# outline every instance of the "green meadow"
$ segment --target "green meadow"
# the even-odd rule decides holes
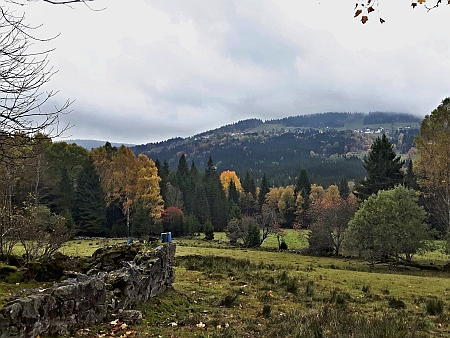
[[[261,249],[244,249],[230,246],[224,233],[215,234],[215,241],[203,241],[202,237],[173,239],[177,245],[176,262],[176,279],[171,289],[140,307],[144,317],[143,323],[138,325],[119,325],[111,320],[100,326],[79,331],[77,335],[98,337],[308,337],[449,337],[450,281],[448,272],[414,268],[396,267],[381,264],[371,267],[364,261],[352,258],[316,257],[304,255],[300,252],[306,247],[306,233],[291,230],[286,233],[285,239],[290,250],[278,253],[276,238],[269,237]],[[107,242],[95,240],[71,241],[61,250],[67,254],[89,255]],[[447,257],[439,250],[441,243],[437,242],[435,251],[415,258],[423,264],[446,265]],[[0,283],[2,295],[12,293],[25,285]]]

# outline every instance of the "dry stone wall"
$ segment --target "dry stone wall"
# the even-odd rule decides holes
[[[137,311],[130,311],[133,307],[163,292],[172,285],[175,277],[173,266],[176,246],[172,243],[168,243],[153,250],[138,254],[131,261],[125,260],[120,261],[120,251],[130,252],[129,247],[124,246],[122,250],[113,250],[114,254],[109,254],[108,263],[109,270],[114,263],[122,266],[118,269],[110,271],[101,271],[103,262],[99,261],[96,267],[85,274],[78,273],[62,282],[58,283],[47,289],[26,290],[28,296],[15,299],[11,301],[0,310],[0,338],[18,337],[33,338],[44,333],[52,335],[65,335],[82,328],[88,328],[103,321],[108,313],[117,315],[128,316],[129,320],[138,320],[142,318]]]

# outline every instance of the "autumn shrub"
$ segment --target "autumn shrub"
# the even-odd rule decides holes
[[[431,315],[439,315],[443,314],[444,310],[444,301],[441,300],[436,298],[431,298],[426,300],[426,309],[428,314]]]
[[[236,304],[237,298],[238,300],[239,294],[236,292],[231,293],[233,294],[228,294],[221,300],[219,304],[220,306],[231,307]]]
[[[183,235],[184,224],[185,220],[183,211],[179,208],[172,206],[165,209],[164,210],[161,215],[162,219],[162,223],[164,232],[171,232],[174,237]]]
[[[305,295],[309,297],[314,297],[315,285],[314,281],[310,280],[306,282],[305,289]]]
[[[364,285],[362,288],[362,292],[367,293],[369,293],[371,288],[370,285]]]
[[[268,318],[269,318],[272,310],[272,306],[268,304],[265,304],[263,307],[261,314],[263,317]]]
[[[288,246],[284,239],[283,239],[280,244],[279,249],[279,250],[283,251],[288,249]]]
[[[389,300],[388,305],[390,308],[399,309],[405,309],[406,307],[405,302],[400,299],[393,297],[392,296]]]
[[[250,248],[252,247],[256,247],[260,246],[261,242],[261,236],[260,231],[257,225],[255,224],[249,224],[247,228],[246,234],[244,238],[244,244],[245,246]]]
[[[339,289],[333,289],[330,294],[330,300],[329,298],[330,303],[333,303],[339,305],[345,305],[347,302],[351,300],[351,298],[350,294]]]
[[[208,240],[213,240],[214,238],[214,228],[210,221],[207,221],[204,226],[204,230],[205,238],[203,239]]]

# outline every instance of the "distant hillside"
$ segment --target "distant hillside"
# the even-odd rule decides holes
[[[370,112],[369,114],[364,116],[363,125],[377,125],[386,124],[405,123],[414,124],[418,123],[420,124],[422,120],[421,118],[414,116],[410,114],[395,113],[377,112]]]
[[[63,141],[69,144],[70,144],[74,143],[90,151],[92,148],[96,148],[104,145],[108,141],[94,140],[87,140],[75,139],[73,140],[65,140]],[[119,147],[122,145],[124,145],[128,147],[133,147],[136,145],[132,144],[127,144],[110,142],[112,146]]]
[[[257,181],[264,173],[272,179],[275,185],[292,185],[301,168],[306,168],[311,182],[326,186],[336,183],[343,175],[348,179],[362,178],[366,174],[360,159],[367,151],[373,139],[383,133],[387,133],[398,151],[406,153],[413,145],[414,135],[418,133],[418,129],[421,119],[407,114],[377,113],[367,115],[358,113],[326,113],[283,118],[264,122],[258,119],[245,120],[187,138],[178,138],[165,141],[132,147],[136,154],[143,153],[153,160],[167,161],[171,169],[176,169],[180,155],[184,153],[189,163],[194,162],[198,170],[203,170],[210,155],[219,170],[234,170],[242,177],[247,170]],[[364,122],[370,121],[374,121],[373,126]]]

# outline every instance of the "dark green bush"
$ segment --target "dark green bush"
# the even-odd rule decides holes
[[[394,297],[393,297],[389,299],[388,306],[395,309],[405,309],[406,307],[405,303],[401,300]]]
[[[443,314],[444,310],[444,303],[442,300],[434,298],[431,298],[426,300],[426,309],[428,314],[431,315],[439,315]]]

